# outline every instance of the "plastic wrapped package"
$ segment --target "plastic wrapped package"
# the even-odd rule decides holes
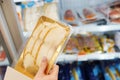
[[[64,9],[59,12],[62,14],[59,14],[63,17],[61,18],[62,20],[63,21],[69,24],[74,27],[74,26],[78,26],[77,20],[76,13],[73,8],[67,8],[69,9]]]
[[[0,61],[4,61],[6,58],[6,54],[4,50],[2,45],[0,43]]]
[[[96,52],[97,53],[102,53],[102,46],[101,48],[100,44],[98,40],[98,37],[94,35],[90,34],[86,35],[76,34],[78,35],[73,35],[73,37],[71,37],[67,44],[65,49],[64,52],[67,53],[78,53],[79,55],[83,55]]]
[[[37,23],[38,19],[39,21],[40,16],[44,15],[43,14],[42,9],[42,5],[36,6],[35,5],[31,7],[27,7],[23,9],[23,13],[24,27],[24,31],[27,32],[32,32]]]
[[[45,3],[43,7],[43,12],[45,17],[46,16],[57,21],[59,21],[58,10],[58,3],[56,2],[52,2],[54,3]]]
[[[105,53],[110,53],[115,52],[114,45],[115,47],[115,42],[111,39],[103,37],[100,39],[102,44],[103,50]]]
[[[99,53],[103,54],[108,53],[113,53],[120,52],[119,45],[118,47],[119,43],[119,37],[118,32],[119,34],[118,30],[116,33],[115,31],[101,32],[97,33],[99,32],[95,33],[97,32],[89,33],[90,32],[80,33],[83,31],[76,30],[76,31],[70,38],[64,50],[64,53],[71,54],[75,54],[82,55],[93,54],[91,53],[96,54],[101,54]]]
[[[120,76],[119,67],[120,61],[119,63],[120,60],[119,59],[115,59],[113,60],[109,60],[102,62],[103,66],[102,66],[104,70],[104,72],[103,70],[104,74],[105,80],[120,80]]]
[[[120,1],[115,1],[111,3],[110,6],[109,18],[112,23],[120,23]]]
[[[115,43],[120,50],[120,32],[116,32],[115,37]]]
[[[76,1],[70,0],[72,1],[65,0],[67,1],[61,0],[60,3],[60,13],[62,21],[66,22],[71,25],[74,26],[88,25],[89,24],[96,25],[100,25],[115,24],[119,24],[120,22],[120,8],[119,4],[120,6],[120,1],[116,0],[107,0],[103,1],[103,0],[95,2],[97,1],[93,0],[91,1],[85,0],[87,1],[82,0],[80,1]],[[69,3],[68,5],[66,4]]]
[[[64,50],[65,53],[76,53],[80,50],[77,48],[79,47],[77,39],[75,37],[71,37],[68,42]]]
[[[71,70],[71,65],[68,63],[58,63],[59,67],[59,75],[58,73],[59,77],[58,75],[58,80],[73,80],[71,79],[72,75]]]
[[[34,1],[22,2],[20,6],[21,6],[21,10],[22,12],[21,13],[23,22],[22,23],[20,19],[20,23],[21,22],[23,26],[23,30],[26,32],[32,32],[37,23],[37,22],[42,15],[43,17],[43,15],[53,19],[57,21],[59,21],[58,10],[58,8],[57,1],[51,2],[48,1],[50,0],[46,1]],[[18,8],[17,10],[19,10]]]
[[[69,38],[71,34],[71,28],[67,26],[57,22],[51,19],[44,16],[42,16],[39,20],[31,36],[27,42],[22,53],[18,62],[15,67],[15,69],[29,77],[33,78],[38,70],[40,66],[39,66],[43,57],[46,56],[49,62],[48,69],[47,67],[46,73],[48,74],[49,72],[56,60],[58,55],[61,53],[64,48],[65,45]]]
[[[73,63],[69,62],[71,63],[62,62],[58,63],[60,67],[60,71],[59,74],[60,72],[59,76],[59,80],[120,80],[120,59],[115,59],[113,60],[109,60],[97,61],[93,61],[77,62],[71,62]],[[66,78],[69,76],[69,79]],[[67,75],[66,73],[67,71]]]

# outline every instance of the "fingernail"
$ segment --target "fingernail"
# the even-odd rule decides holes
[[[42,62],[46,62],[46,60],[47,60],[45,56],[44,56],[42,60]]]

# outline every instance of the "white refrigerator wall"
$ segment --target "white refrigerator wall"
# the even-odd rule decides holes
[[[64,8],[74,8],[72,7],[76,8],[80,7],[78,8],[82,7],[91,6],[98,4],[109,2],[114,1],[116,0],[60,0],[61,4],[60,5]]]

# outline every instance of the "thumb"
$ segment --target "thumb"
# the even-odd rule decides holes
[[[54,65],[53,69],[52,69],[50,74],[56,76],[58,76],[59,68],[59,66],[58,65]]]
[[[46,67],[47,69],[48,61],[46,57],[43,57],[42,61],[41,62],[39,70],[36,75],[37,77],[37,75],[40,76],[44,75],[45,73]]]

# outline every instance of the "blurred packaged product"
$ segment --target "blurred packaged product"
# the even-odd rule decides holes
[[[102,48],[99,43],[98,40],[97,36],[93,35],[84,35],[76,34],[78,35],[74,35],[74,37],[71,37],[66,46],[65,51],[67,53],[78,53],[79,55],[83,55],[95,52],[98,53],[96,52],[102,53]]]
[[[119,16],[120,12],[120,1],[115,1],[109,4],[110,7],[109,18],[112,23],[120,23],[120,14]]]
[[[102,14],[107,18],[108,18],[109,10],[110,9],[108,4],[106,3],[102,3],[104,4],[98,4],[95,8],[96,11]]]
[[[46,16],[52,19],[59,21],[58,10],[58,3],[56,2],[52,3],[45,3],[43,7],[43,12],[45,17]]]
[[[67,62],[58,63],[59,67],[60,65],[59,80],[120,80],[120,70],[119,72],[120,66],[120,59],[113,59],[115,60],[111,60],[97,61],[93,61],[77,62],[71,62],[67,63]]]
[[[2,46],[0,44],[0,61],[4,61],[6,58],[6,54]]]
[[[61,18],[62,20],[62,21],[66,22],[67,20],[67,23],[73,26],[78,26],[91,24],[94,25],[105,25],[112,24],[116,24],[120,23],[120,18],[119,20],[120,16],[119,14],[120,12],[120,1],[116,0],[118,1],[114,0],[113,1],[112,0],[108,1],[104,1],[99,3],[98,1],[98,3],[94,1],[94,5],[83,5],[85,3],[81,4],[82,6],[76,6],[78,7],[71,6],[70,8],[66,6],[69,6],[64,4],[67,4],[62,2],[60,3],[62,3],[60,8],[63,9],[59,11],[61,16],[59,16],[63,18]],[[75,3],[77,2],[75,2],[71,5],[76,5]],[[72,24],[77,24],[75,25]]]
[[[38,19],[43,15],[51,18],[55,20],[59,21],[58,10],[57,4],[59,3],[56,2],[46,3],[42,1],[29,1],[27,2],[23,2],[19,5],[17,6],[21,6],[21,8],[16,8],[18,13],[19,18],[22,26],[23,26],[23,30],[26,32],[32,32],[34,28],[37,24]],[[21,12],[19,12],[19,9],[20,9]]]
[[[83,9],[82,13],[84,13],[80,15],[83,15],[84,18],[83,19],[81,22],[84,24],[93,24],[102,25],[106,25],[107,23],[103,16],[102,16],[98,13],[96,12],[94,8],[91,7],[87,8],[83,8]]]
[[[64,15],[64,19],[68,21],[74,21],[75,20],[75,16],[73,14],[72,10],[69,9],[68,11],[67,9]]]
[[[118,67],[120,63],[119,61],[120,61],[119,59],[115,59],[117,60],[105,61],[104,64],[105,70],[109,75],[111,78],[111,80],[120,80],[120,74],[118,70]]]
[[[120,52],[119,45],[119,37],[120,35],[118,33],[120,32],[109,31],[111,32],[107,31],[109,32],[92,33],[87,32],[87,34],[82,34],[78,32],[77,34],[77,31],[75,35],[74,33],[69,40],[64,50],[64,53],[76,54],[81,55],[85,55],[93,53],[113,53]]]
[[[77,39],[75,37],[71,37],[68,42],[66,46],[65,51],[66,53],[70,52],[68,53],[74,53],[78,52],[79,48],[78,50],[79,45]]]
[[[103,39],[102,37],[100,41],[102,42],[102,47],[104,52],[107,53],[111,53],[115,52],[114,45],[115,47],[115,42],[111,39],[103,37]]]
[[[62,17],[63,21],[67,23],[72,26],[78,26],[78,23],[76,22],[77,18],[76,20],[76,14],[74,10],[72,9],[67,9],[63,10],[62,14],[63,13]]]
[[[115,43],[120,50],[120,31],[118,31],[117,33],[116,31],[115,38]]]
[[[90,10],[86,8],[83,9],[83,14],[86,19],[96,19],[96,17],[94,13]]]

